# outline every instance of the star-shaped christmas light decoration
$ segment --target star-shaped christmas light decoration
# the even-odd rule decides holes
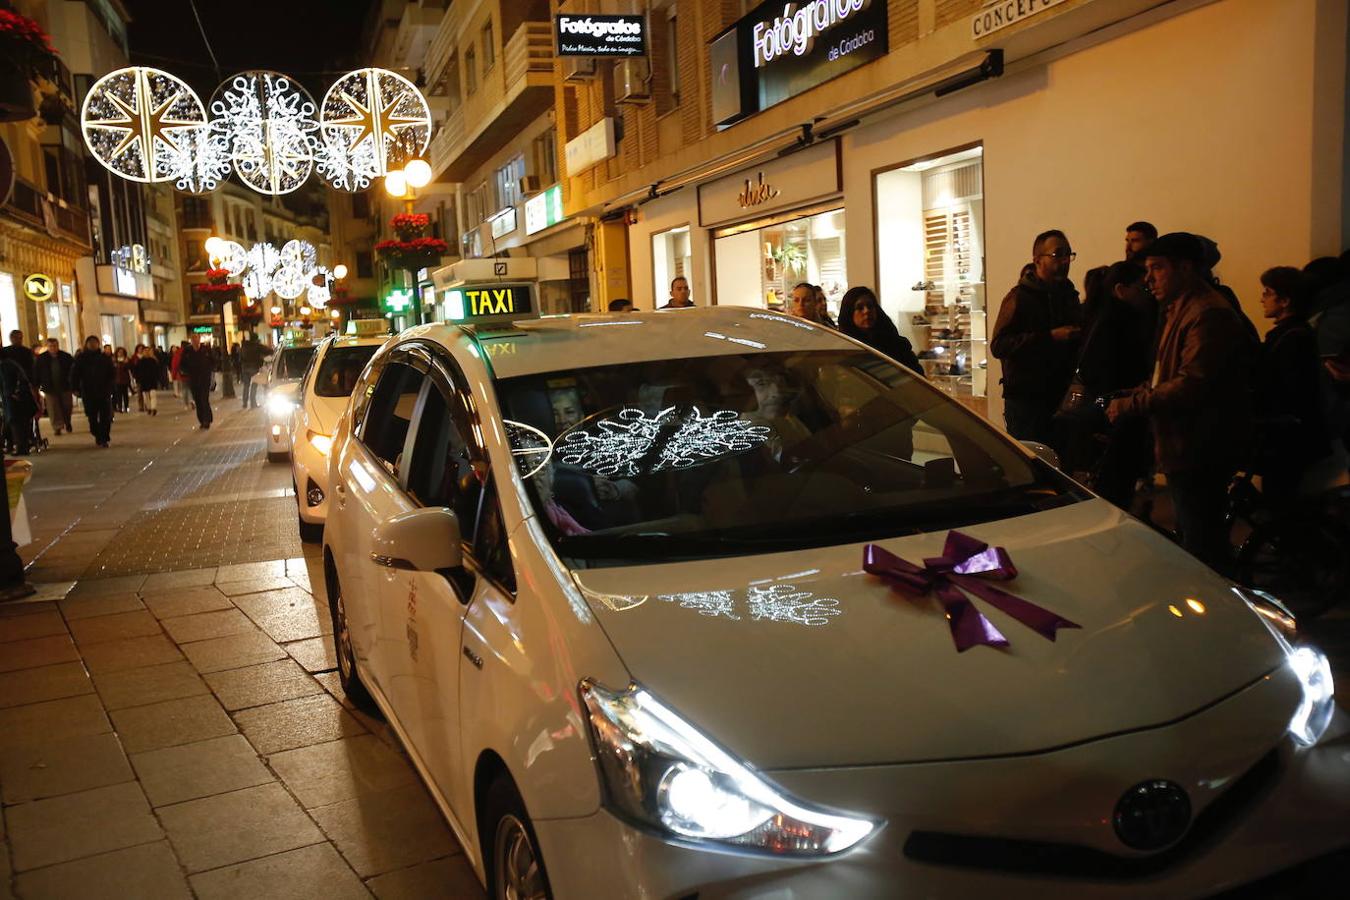
[[[191,154],[196,142],[190,135],[208,126],[205,108],[191,87],[171,74],[150,67],[128,67],[110,73],[97,81],[86,95],[81,114],[82,129],[86,143],[94,157],[112,172],[130,180],[146,183],[177,181],[192,165]]]
[[[389,172],[391,162],[396,166],[405,160],[423,154],[430,142],[431,120],[426,100],[414,84],[397,73],[377,68],[365,68],[345,74],[329,88],[320,110],[320,136],[317,167],[321,175],[334,187],[349,191],[364,190],[376,178]]]
[[[313,167],[317,141],[315,136],[318,126],[315,103],[306,90],[283,74],[267,71],[248,71],[236,75],[217,89],[210,105],[214,121],[225,135],[234,169],[244,183],[260,193],[278,195],[296,190],[307,180]]]

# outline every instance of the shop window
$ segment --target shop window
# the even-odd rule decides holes
[[[717,304],[755,306],[782,310],[794,286],[802,281],[817,285],[824,290],[831,318],[837,316],[840,301],[848,286],[846,278],[846,250],[843,209],[833,209],[760,226],[738,226],[714,238]]]
[[[912,340],[930,380],[958,397],[983,398],[987,392],[987,320],[984,271],[982,149],[977,147],[924,160],[876,175],[878,226],[879,291],[885,310],[896,318],[900,331]]]
[[[8,333],[20,327],[17,303],[17,294],[14,276],[5,272],[0,272],[0,334],[6,335],[6,341]]]

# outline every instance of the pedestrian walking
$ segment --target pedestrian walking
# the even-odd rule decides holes
[[[240,377],[242,384],[242,404],[244,409],[257,407],[257,386],[252,379],[261,369],[268,354],[268,349],[260,341],[256,333],[251,333],[245,341],[239,351],[240,363]]]
[[[25,374],[30,381],[33,377],[34,371],[35,354],[26,344],[23,332],[17,329],[11,331],[9,335],[10,344],[0,350],[0,359],[13,360]]]
[[[1018,439],[1035,441],[1053,446],[1058,442],[1052,418],[1072,380],[1081,334],[1081,311],[1077,291],[1069,278],[1071,263],[1076,257],[1063,231],[1051,230],[1039,234],[1033,242],[1032,270],[1024,273],[1015,287],[1003,298],[988,349],[1003,364],[1004,421],[1009,434]]]
[[[1262,315],[1275,323],[1262,344],[1255,385],[1257,415],[1268,420],[1285,420],[1263,435],[1257,469],[1262,478],[1262,493],[1280,504],[1294,499],[1307,469],[1333,452],[1324,416],[1321,374],[1316,337],[1306,318],[1312,299],[1305,275],[1294,267],[1274,267],[1260,275]]]
[[[46,408],[56,435],[72,430],[73,401],[72,372],[74,360],[70,354],[60,349],[59,339],[52,337],[47,339],[44,352],[37,356],[34,366],[36,383],[42,394]]]
[[[874,292],[868,287],[858,286],[849,289],[841,300],[839,330],[845,334],[888,356],[922,376],[924,372],[909,340],[900,334],[896,326],[884,312]]]
[[[210,428],[213,420],[210,395],[215,364],[210,347],[202,347],[200,335],[194,333],[191,337],[189,346],[183,351],[180,361],[180,371],[185,378],[193,400],[200,428],[206,430]]]
[[[98,337],[92,335],[86,338],[83,350],[76,356],[72,367],[71,380],[74,391],[81,398],[91,431],[98,447],[105,448],[109,446],[113,412],[112,407],[116,376],[116,370],[111,355],[103,351]]]
[[[160,383],[160,364],[153,349],[147,346],[142,348],[140,356],[134,363],[134,372],[141,400],[141,407],[148,415],[157,416],[157,389]]]
[[[115,376],[114,399],[114,407],[116,412],[126,413],[130,411],[130,396],[132,375],[131,362],[124,347],[117,347],[114,356]]]
[[[34,422],[38,412],[37,396],[32,384],[30,372],[26,372],[20,362],[10,355],[0,356],[0,392],[2,396],[6,443],[13,454],[26,455],[31,452],[34,440]]]
[[[1163,310],[1153,379],[1111,401],[1106,412],[1111,422],[1146,416],[1152,424],[1156,465],[1165,474],[1182,546],[1199,559],[1223,572],[1230,563],[1225,513],[1227,487],[1238,466],[1245,461],[1251,430],[1250,374],[1256,348],[1228,300],[1214,289],[1207,277],[1204,246],[1195,235],[1172,232],[1157,239],[1147,251],[1146,264],[1150,289]]]

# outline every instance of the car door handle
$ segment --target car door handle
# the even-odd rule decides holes
[[[481,670],[484,666],[484,662],[483,658],[470,649],[466,644],[463,648],[463,654],[477,669]]]

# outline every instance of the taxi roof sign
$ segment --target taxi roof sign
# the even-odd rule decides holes
[[[458,286],[444,291],[445,322],[457,324],[482,324],[503,323],[526,318],[534,318],[538,316],[535,305],[534,285],[530,283],[479,283]]]
[[[389,324],[386,318],[354,318],[347,321],[346,334],[361,337],[370,337],[387,335],[389,331]]]

